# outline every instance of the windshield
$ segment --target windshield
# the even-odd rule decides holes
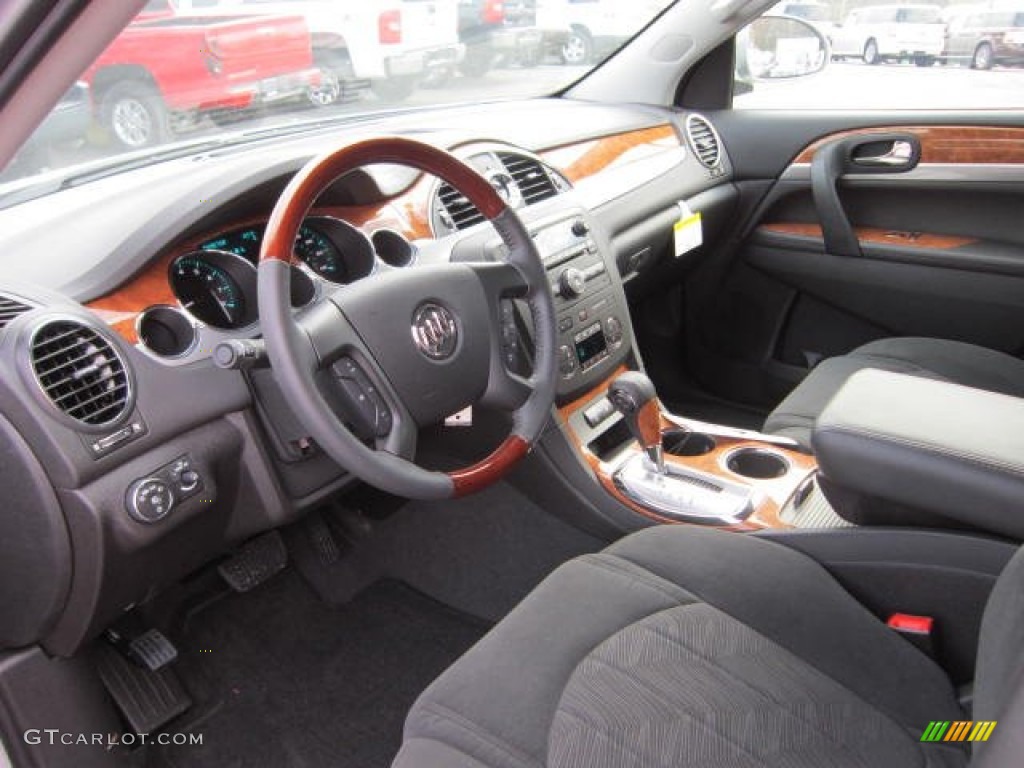
[[[72,174],[87,164],[115,171],[209,142],[228,143],[323,122],[352,120],[383,112],[450,103],[480,103],[556,93],[592,70],[644,27],[672,0],[150,0],[144,9],[82,75],[0,176],[0,191]]]

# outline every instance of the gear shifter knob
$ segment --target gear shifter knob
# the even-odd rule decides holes
[[[666,473],[661,438],[661,426],[660,411],[653,383],[644,373],[629,371],[616,377],[609,386],[608,397],[613,406],[621,413],[635,439],[639,442],[652,462],[662,474]]]

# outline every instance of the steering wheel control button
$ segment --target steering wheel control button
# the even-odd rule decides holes
[[[139,481],[133,484],[128,493],[128,512],[137,521],[145,523],[155,523],[167,516],[174,504],[174,496],[169,486],[162,479],[149,477]]]
[[[442,305],[431,302],[426,302],[418,307],[413,316],[411,330],[413,339],[420,352],[432,360],[441,361],[450,358],[457,348],[459,337],[458,325],[454,314]]]
[[[167,516],[177,505],[201,492],[203,488],[202,477],[190,456],[185,454],[147,476],[132,483],[127,492],[126,501],[127,511],[132,518],[140,522],[149,524],[158,522]]]
[[[392,426],[392,418],[391,413],[379,391],[359,365],[350,357],[346,356],[339,359],[333,366],[333,370],[349,403],[349,416],[357,432],[364,438],[374,437],[383,437],[390,433]]]

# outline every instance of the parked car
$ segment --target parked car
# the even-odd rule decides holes
[[[468,77],[481,77],[499,62],[516,63],[528,66],[538,64],[543,55],[544,36],[535,25],[535,18],[526,4],[522,2],[512,6],[502,0],[458,0],[458,32],[460,41],[465,45],[465,56],[458,69]]]
[[[315,63],[325,73],[325,83],[312,95],[317,104],[328,105],[337,99],[353,100],[370,87],[379,98],[398,101],[409,96],[423,79],[451,73],[462,58],[464,50],[456,30],[456,0],[364,0],[345,2],[334,0],[174,0],[180,9],[201,12],[211,9],[218,11],[301,14],[310,29]]]
[[[545,7],[545,12],[557,14],[568,22],[570,31],[568,39],[562,50],[562,59],[565,64],[580,65],[600,60],[615,50],[635,34],[667,4],[669,0],[637,0],[633,1],[613,0],[551,0]]]
[[[114,143],[133,150],[165,141],[176,127],[192,122],[202,114],[219,121],[233,119],[235,112],[260,104],[304,97],[320,83],[320,71],[314,66],[310,35],[302,16],[263,18],[194,16],[179,12],[166,0],[153,0],[84,73],[83,80],[90,86],[96,115]]]
[[[995,65],[1024,65],[1024,10],[980,10],[958,17],[948,24],[945,47],[942,56],[944,61],[967,63],[974,69],[989,69]]]
[[[801,19],[811,24],[823,34],[830,42],[835,27],[833,11],[829,5],[815,0],[784,0],[771,8],[771,14],[785,15]]]
[[[930,66],[941,57],[945,44],[945,25],[942,20],[940,5],[903,5],[865,6],[853,11],[834,29],[832,37],[833,56],[837,58],[862,58],[865,63],[872,64],[895,60],[911,60],[919,66]]]

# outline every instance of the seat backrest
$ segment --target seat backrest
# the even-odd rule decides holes
[[[980,721],[998,721],[989,742],[973,744],[973,766],[980,768],[1000,768],[1024,763],[1024,546],[1007,565],[997,581],[986,606],[982,622],[975,680],[974,719]]]

